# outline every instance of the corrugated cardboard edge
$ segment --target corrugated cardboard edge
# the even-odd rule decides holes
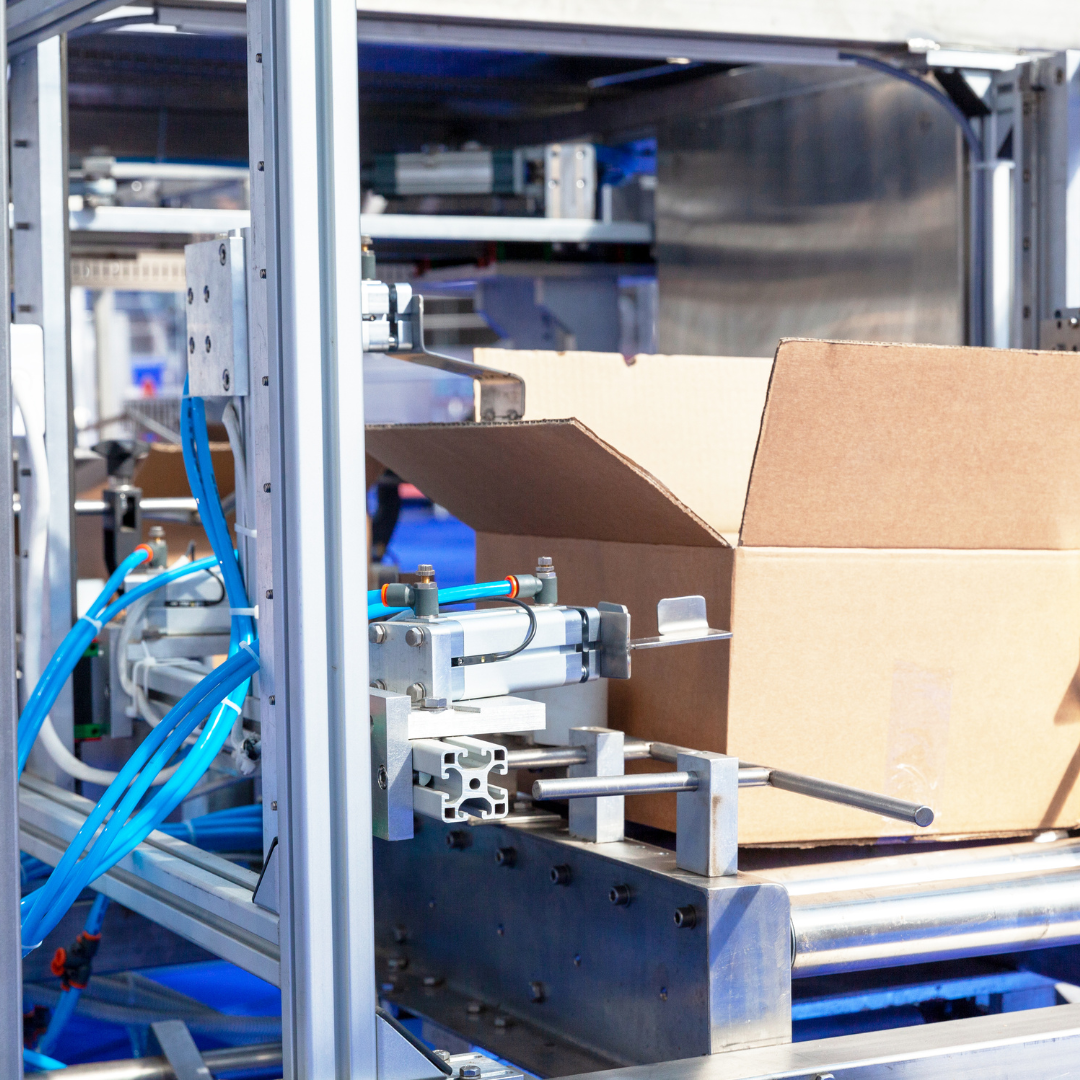
[[[623,467],[653,488],[679,514],[690,521],[720,548],[730,548],[728,541],[673,493],[659,479],[597,435],[576,417],[531,421],[497,422],[473,422],[418,424],[375,424],[367,426],[367,432],[390,431],[402,431],[419,432],[436,429],[491,430],[505,431],[533,427],[571,426],[595,444]],[[646,543],[660,543],[660,541],[615,540],[611,542]],[[500,530],[507,535],[514,535],[513,529]],[[414,483],[413,478],[401,477]],[[709,547],[713,545],[685,545]]]

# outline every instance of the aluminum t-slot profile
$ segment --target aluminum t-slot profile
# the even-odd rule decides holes
[[[419,774],[413,788],[413,807],[416,812],[446,822],[462,822],[473,816],[486,821],[504,819],[508,814],[509,799],[507,790],[489,783],[490,774],[507,775],[506,747],[465,736],[443,739],[420,739],[411,741],[413,769]]]

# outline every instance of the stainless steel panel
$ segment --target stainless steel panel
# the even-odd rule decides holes
[[[957,129],[947,113],[919,91],[886,76],[835,69],[766,67],[738,71],[717,84],[716,105],[660,125],[657,206],[660,352],[714,355],[771,355],[782,335],[956,344],[963,340],[962,199]]]

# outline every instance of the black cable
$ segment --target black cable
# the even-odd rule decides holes
[[[507,652],[487,654],[452,659],[452,666],[469,666],[477,664],[496,662],[508,659],[518,654],[526,649],[534,639],[537,628],[537,620],[532,606],[520,600],[508,597],[487,597],[482,599],[503,603],[512,604],[524,610],[529,620],[529,630],[523,642],[515,648]],[[450,604],[472,602],[472,600],[451,601]],[[444,604],[440,606],[440,613],[443,608],[451,605]]]

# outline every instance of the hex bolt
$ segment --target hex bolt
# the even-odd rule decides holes
[[[468,1003],[466,1009],[467,1013],[471,1016],[479,1016],[484,1010],[483,1004],[479,1002],[474,1001]]]
[[[494,1018],[493,1024],[496,1028],[505,1029],[511,1026],[511,1022],[509,1018],[503,1015],[499,1015]]]
[[[396,972],[405,970],[408,966],[408,958],[405,956],[398,955],[389,957],[387,963],[390,970]]]
[[[569,885],[572,875],[571,867],[565,864],[559,864],[551,868],[550,877],[552,884],[563,886]]]
[[[385,681],[380,679],[376,679],[370,683],[370,687],[374,689],[381,690],[385,691],[387,687]]]
[[[497,865],[509,868],[516,866],[517,856],[517,850],[513,847],[501,847],[495,851],[495,860]]]
[[[385,626],[380,623],[373,623],[369,625],[369,642],[376,644],[381,644],[388,638],[388,632]]]
[[[406,644],[413,647],[419,647],[423,645],[426,635],[423,629],[419,627],[411,627],[406,631],[405,638]]]
[[[539,981],[530,981],[529,986],[531,1000],[535,1003],[540,1003],[544,1001],[546,997],[546,993],[543,983]]]
[[[450,1052],[446,1050],[437,1049],[433,1051],[434,1055],[438,1057],[444,1061],[449,1061],[451,1056]]]
[[[620,884],[612,887],[609,893],[609,899],[612,904],[616,906],[626,906],[630,904],[632,895],[629,886],[624,884]]]
[[[459,1071],[459,1076],[465,1080],[476,1080],[481,1077],[482,1073],[481,1068],[476,1065],[464,1065]]]
[[[406,692],[412,701],[417,704],[423,701],[427,695],[426,690],[423,684],[418,682],[412,684],[408,687]]]
[[[698,917],[696,908],[693,905],[679,906],[674,913],[674,921],[677,928],[693,929],[696,926]]]
[[[425,975],[422,981],[424,987],[431,988],[438,987],[443,981],[441,976],[435,975]]]
[[[467,833],[463,830],[456,829],[446,833],[446,843],[448,847],[453,850],[463,850],[469,846],[469,838]]]

